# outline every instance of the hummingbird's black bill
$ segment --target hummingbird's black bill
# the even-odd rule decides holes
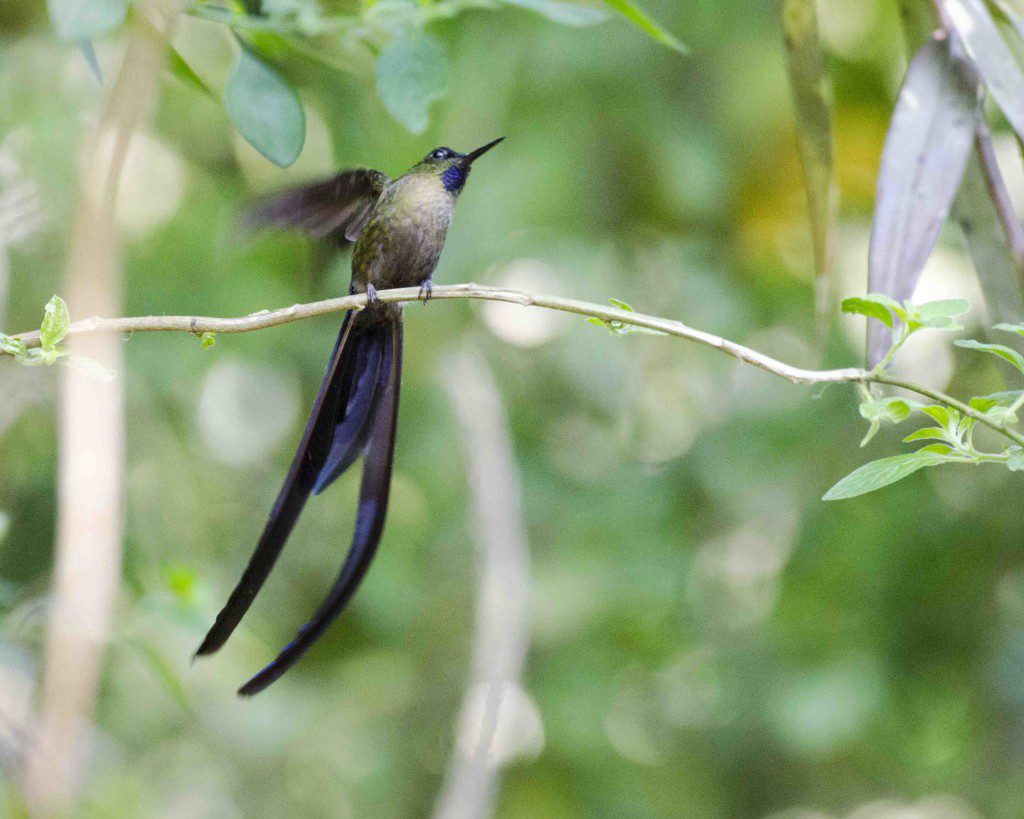
[[[466,155],[466,162],[471,163],[481,156],[504,140],[504,136],[490,142]]]

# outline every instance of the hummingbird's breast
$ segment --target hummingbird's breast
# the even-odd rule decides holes
[[[396,180],[383,192],[355,246],[352,263],[353,283],[358,291],[365,291],[368,283],[379,289],[417,286],[431,276],[439,260],[453,215],[455,198],[444,186],[439,176],[425,173],[410,173]]]

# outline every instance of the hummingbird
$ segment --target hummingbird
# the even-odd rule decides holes
[[[390,489],[401,379],[403,328],[401,304],[379,302],[377,290],[418,286],[424,303],[431,297],[434,272],[443,249],[457,199],[476,160],[503,140],[499,138],[465,154],[440,146],[396,180],[375,169],[351,169],[319,182],[280,193],[250,210],[244,220],[253,228],[272,226],[301,229],[315,238],[332,240],[340,246],[354,243],[350,292],[368,294],[367,308],[346,314],[296,454],[255,550],[240,580],[195,655],[211,655],[224,645],[264,584],[310,495],[318,495],[356,461],[364,458],[357,513],[352,542],[337,579],[318,610],[274,660],[239,689],[240,696],[252,696],[264,690],[291,668],[327,629],[351,599],[368,570],[383,534]]]

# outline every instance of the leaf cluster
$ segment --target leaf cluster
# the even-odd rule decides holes
[[[68,364],[84,370],[96,377],[108,381],[114,378],[115,374],[92,359],[69,353],[64,343],[70,327],[70,315],[66,302],[55,294],[44,307],[44,314],[39,331],[40,346],[29,348],[21,338],[10,336],[0,333],[0,350],[12,356],[21,363],[28,366],[51,365],[64,359]]]
[[[870,424],[861,446],[869,443],[884,423],[900,424],[917,412],[928,417],[930,424],[906,435],[903,442],[933,441],[915,451],[869,462],[840,480],[823,496],[824,500],[846,499],[870,492],[900,480],[923,468],[948,463],[1002,462],[1012,471],[1024,470],[1024,453],[1016,444],[999,452],[983,452],[974,445],[973,434],[979,418],[1000,429],[1019,423],[1017,412],[1024,403],[1024,391],[1012,391],[971,398],[967,406],[971,413],[946,404],[924,404],[909,398],[881,395],[865,385],[858,412]],[[902,304],[879,293],[843,301],[843,311],[876,319],[888,328],[892,334],[890,348],[873,372],[879,375],[908,337],[920,329],[962,330],[956,319],[969,310],[969,303],[960,299],[936,301],[919,305],[904,300]],[[1024,376],[1024,356],[1009,347],[966,338],[953,342],[959,347],[989,353],[1011,364]],[[1024,335],[1024,326],[1000,324],[996,329]]]
[[[422,133],[428,125],[430,104],[447,94],[449,73],[444,46],[424,30],[431,21],[453,17],[467,10],[511,8],[528,10],[558,24],[583,28],[604,22],[610,15],[602,8],[557,0],[382,0],[361,4],[358,10],[348,14],[328,14],[316,0],[277,0],[273,2],[225,3],[208,0],[187,0],[185,10],[191,15],[225,25],[233,34],[234,66],[222,88],[212,88],[172,45],[170,69],[179,79],[222,103],[226,113],[241,136],[269,161],[281,166],[291,165],[302,152],[306,135],[305,112],[296,90],[272,63],[271,56],[295,52],[335,70],[340,67],[331,52],[359,47],[375,55],[377,95],[388,112],[411,132]],[[120,26],[129,14],[130,0],[48,0],[48,10],[56,33],[61,39],[78,44],[96,76],[100,75],[91,40]],[[646,15],[632,0],[603,0],[603,5],[634,24],[658,42],[679,52],[686,51],[680,42]]]

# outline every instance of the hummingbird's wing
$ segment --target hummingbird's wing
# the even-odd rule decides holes
[[[391,179],[383,172],[370,169],[354,169],[344,171],[329,179],[286,191],[256,205],[243,216],[243,223],[251,228],[274,226],[299,228],[316,238],[332,238],[342,245],[355,240],[368,219],[374,205]]]
[[[383,329],[380,367],[376,379],[379,397],[367,437],[364,463],[354,535],[348,555],[330,592],[310,621],[300,629],[295,639],[283,649],[275,660],[238,690],[241,696],[251,696],[265,689],[290,669],[324,632],[349,601],[365,575],[378,547],[384,528],[390,489],[400,389],[402,357],[402,324],[399,320],[388,323]]]

